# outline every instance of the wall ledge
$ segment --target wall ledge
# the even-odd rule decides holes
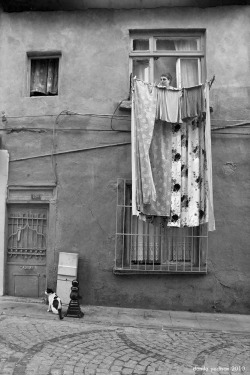
[[[195,270],[189,271],[180,271],[154,270],[142,270],[136,269],[138,270],[125,269],[117,268],[113,268],[113,273],[116,275],[122,276],[141,275],[178,275],[202,275],[206,275],[208,271],[204,270],[200,270],[196,271]]]

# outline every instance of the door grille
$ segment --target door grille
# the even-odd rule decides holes
[[[47,246],[46,242],[47,220],[47,215],[44,213],[33,213],[28,210],[25,213],[22,209],[22,212],[15,211],[14,213],[10,213],[8,219],[8,248],[7,252],[8,258],[31,258],[44,259],[46,256],[46,252]]]

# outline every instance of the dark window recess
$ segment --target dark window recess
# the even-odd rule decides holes
[[[149,50],[149,40],[145,39],[134,39],[133,42],[133,49],[134,51],[145,50]]]
[[[31,66],[30,89],[30,96],[53,96],[58,95],[58,78],[59,58],[49,58],[47,59],[43,58],[39,59],[31,59]]]

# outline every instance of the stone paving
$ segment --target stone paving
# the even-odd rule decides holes
[[[103,375],[107,374],[114,375],[144,375],[192,374],[196,375],[209,374],[250,374],[250,333],[227,332],[190,329],[183,329],[135,327],[120,325],[108,325],[86,322],[82,319],[66,318],[61,321],[50,313],[47,318],[43,318],[8,316],[0,316],[0,375],[7,375]]]

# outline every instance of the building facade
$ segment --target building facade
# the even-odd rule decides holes
[[[41,297],[46,286],[56,288],[59,252],[77,253],[79,257],[78,276],[83,304],[88,304],[140,308],[248,313],[250,305],[250,242],[249,143],[250,95],[249,32],[250,6],[245,2],[204,2],[203,7],[197,7],[194,1],[180,1],[173,7],[171,1],[154,1],[84,2],[63,1],[62,4],[30,1],[3,1],[1,10],[0,67],[1,84],[0,91],[2,118],[0,132],[2,141],[1,158],[1,203],[0,222],[2,237],[0,244],[1,267],[0,274],[1,294],[32,297]],[[131,74],[148,81],[157,81],[163,70],[171,70],[175,86],[180,86],[184,76],[185,65],[189,63],[199,84],[216,76],[210,90],[213,190],[216,230],[208,233],[208,247],[204,261],[205,269],[191,272],[184,267],[183,272],[165,271],[152,272],[152,267],[145,268],[145,272],[120,272],[122,267],[116,267],[120,254],[118,245],[120,229],[119,212],[119,186],[131,180]],[[179,46],[183,40],[196,43],[195,47]],[[172,261],[181,261],[176,254]]]

